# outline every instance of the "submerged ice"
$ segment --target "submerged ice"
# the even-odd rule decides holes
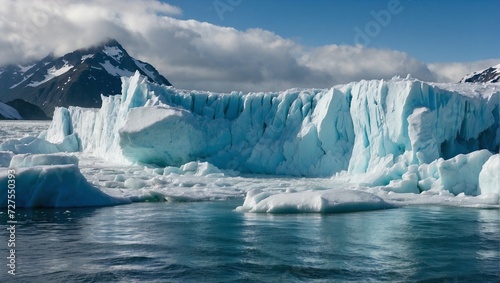
[[[390,192],[415,194],[424,196],[445,195],[489,196],[488,204],[498,204],[499,184],[498,180],[500,135],[499,116],[500,84],[433,84],[410,79],[400,79],[356,82],[327,89],[294,89],[281,92],[259,93],[216,93],[201,91],[184,91],[151,83],[137,73],[129,78],[122,78],[122,94],[103,98],[102,109],[89,109],[74,107],[56,109],[51,127],[37,138],[5,142],[0,149],[17,154],[24,153],[82,152],[86,155],[99,157],[125,166],[133,164],[147,166],[148,177],[119,176],[98,184],[112,194],[123,189],[143,190],[137,195],[124,193],[129,199],[138,200],[158,197],[167,199],[182,195],[178,192],[171,194],[160,188],[175,184],[172,178],[191,180],[181,184],[197,183],[192,178],[207,178],[212,185],[197,189],[195,185],[185,187],[208,196],[210,189],[219,192],[221,181],[239,174],[260,174],[302,177],[333,177],[327,180],[376,191],[374,198],[370,199],[362,192],[328,192],[332,187],[321,187],[322,192],[286,192],[279,189],[259,194],[259,202],[245,201],[244,211],[336,211],[331,204],[346,203],[345,207],[380,208],[377,198],[390,199]],[[254,186],[246,186],[243,191],[248,192],[247,200],[255,199]],[[356,202],[357,197],[362,201],[360,206],[347,204]],[[319,209],[314,199],[321,200]]]

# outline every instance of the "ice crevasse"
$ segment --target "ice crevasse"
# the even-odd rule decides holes
[[[326,89],[293,89],[281,92],[253,93],[244,94],[240,92],[224,93],[180,90],[151,83],[137,73],[129,78],[122,78],[122,95],[104,97],[101,109],[88,109],[76,107],[56,109],[51,129],[43,136],[47,141],[64,143],[68,136],[76,135],[79,142],[72,142],[75,149],[118,161],[162,166],[180,166],[191,161],[206,161],[222,169],[230,169],[245,173],[256,173],[301,176],[331,176],[364,186],[378,186],[384,189],[403,193],[445,189],[456,195],[463,193],[469,195],[498,194],[500,130],[499,121],[500,84],[436,84],[407,79],[361,81]]]

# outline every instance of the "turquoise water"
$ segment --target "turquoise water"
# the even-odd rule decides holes
[[[193,203],[137,203],[130,205],[102,208],[17,210],[19,224],[16,231],[17,276],[13,277],[7,274],[7,268],[1,273],[0,282],[102,282],[379,282],[497,282],[500,278],[500,216],[497,210],[429,206],[409,207],[371,212],[321,215],[315,214],[277,215],[240,213],[232,210],[243,202],[240,198],[234,200]],[[2,258],[6,261],[8,236],[4,229],[0,238]],[[6,211],[0,214],[0,222],[7,223]]]

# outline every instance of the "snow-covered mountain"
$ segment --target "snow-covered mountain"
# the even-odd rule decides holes
[[[5,102],[17,99],[22,99],[38,106],[51,117],[55,106],[101,107],[101,95],[111,95],[121,93],[121,76],[131,76],[137,71],[146,77],[149,81],[164,85],[171,85],[169,81],[164,77],[151,65],[131,57],[123,47],[115,40],[110,40],[100,45],[77,50],[57,58],[50,55],[38,62],[24,66],[20,65],[10,65],[0,69],[0,100]]]
[[[500,81],[500,64],[497,65],[480,71],[479,71],[469,74],[460,80],[460,83],[499,83]]]

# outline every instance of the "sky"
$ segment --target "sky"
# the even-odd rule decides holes
[[[0,0],[0,64],[24,63],[44,57],[48,54],[62,55],[73,50],[95,44],[108,38],[115,38],[136,58],[151,63],[178,88],[218,91],[274,91],[297,87],[309,87],[326,88],[338,84],[365,79],[389,79],[394,76],[411,76],[422,80],[442,82],[457,81],[466,74],[500,63],[500,0],[465,1],[461,0],[338,0],[334,1],[324,0],[309,1],[295,0],[68,0],[36,0],[28,1]]]
[[[228,0],[202,0],[194,1],[176,0],[168,2],[184,9],[182,19],[196,19],[214,24],[233,27],[239,30],[245,30],[249,28],[260,28],[272,31],[285,38],[293,39],[305,45],[315,47],[331,44],[355,44],[356,26],[363,32],[368,23],[375,20],[372,11],[381,15],[381,11],[388,11],[388,3],[393,3],[398,7],[387,22],[383,21],[380,30],[376,36],[370,36],[367,46],[378,48],[385,48],[403,51],[422,61],[429,62],[472,61],[500,57],[500,0],[479,0],[475,1],[453,0],[399,0],[395,1],[385,0],[317,0],[313,1],[293,0],[276,0],[272,1],[258,0],[232,0],[237,4],[226,6],[218,3],[232,3]]]

